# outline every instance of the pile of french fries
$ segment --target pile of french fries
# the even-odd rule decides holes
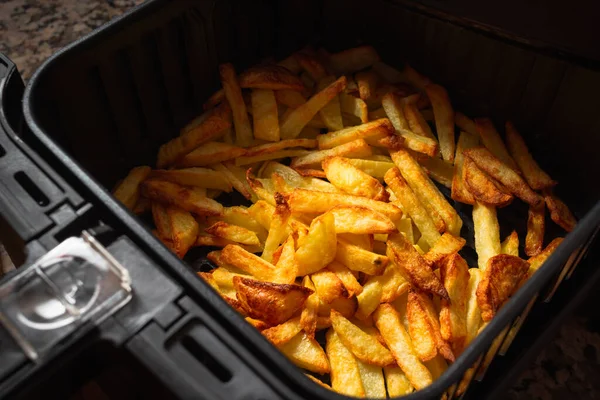
[[[113,194],[135,213],[152,212],[157,237],[181,258],[195,245],[212,248],[207,257],[217,268],[198,274],[255,327],[317,383],[345,395],[378,398],[402,396],[430,385],[463,351],[521,285],[542,266],[563,239],[555,238],[544,248],[546,206],[551,220],[569,232],[577,222],[565,204],[551,192],[556,183],[536,163],[512,122],[506,122],[504,140],[488,118],[472,119],[454,110],[446,90],[407,65],[401,72],[382,62],[373,47],[363,46],[334,54],[306,48],[278,63],[268,62],[238,74],[231,64],[220,65],[222,88],[208,99],[203,113],[181,130],[181,134],[160,148],[155,170],[147,166],[135,167],[117,187]],[[496,211],[518,198],[530,207],[523,255],[519,250],[520,239],[515,231],[502,242]],[[466,241],[460,236],[463,221],[453,206],[454,201],[471,205],[478,265],[468,265],[460,253]],[[252,205],[222,206],[219,195],[237,190]],[[458,387],[459,394],[469,385],[465,379]],[[443,195],[444,186],[451,192],[451,200]]]

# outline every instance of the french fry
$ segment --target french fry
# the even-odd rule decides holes
[[[338,236],[338,238],[352,245],[356,246],[360,248],[368,251],[372,251],[374,239],[373,235],[366,235],[368,234],[363,235],[343,233]]]
[[[279,346],[289,341],[301,332],[300,317],[295,317],[283,323],[264,330],[261,332],[266,339],[276,346]]]
[[[150,173],[150,178],[175,183],[181,185],[208,188],[222,190],[228,192],[232,191],[232,187],[226,176],[221,172],[206,168],[194,167],[190,168],[173,170],[155,170]]]
[[[387,171],[395,165],[391,162],[357,159],[348,159],[348,162],[364,172],[378,179],[383,179]]]
[[[275,275],[275,267],[270,263],[236,245],[226,245],[221,252],[221,257],[224,262],[236,267],[259,279],[268,280],[272,279]]]
[[[402,234],[393,234],[388,236],[387,247],[387,255],[389,259],[403,270],[413,286],[429,293],[436,294],[445,299],[449,299],[449,295],[437,276],[432,270],[430,265],[406,239]]]
[[[386,390],[383,372],[382,368],[378,366],[369,364],[358,360],[358,366],[366,397],[373,399],[378,398],[386,399]]]
[[[575,218],[572,213],[564,202],[550,192],[546,192],[544,195],[544,199],[550,213],[550,216],[553,222],[554,222],[568,232],[571,232],[575,227],[577,223]]]
[[[501,244],[501,254],[507,254],[519,257],[519,240],[518,235],[516,231],[512,231],[510,235],[506,237],[506,238]]]
[[[195,242],[195,246],[202,247],[219,247],[223,248],[229,245],[239,245],[243,249],[251,253],[256,253],[262,251],[262,248],[258,246],[249,246],[234,242],[227,239],[222,238],[206,234],[207,233],[200,232]]]
[[[473,217],[474,229],[475,247],[478,257],[478,266],[483,272],[487,267],[488,259],[501,253],[501,246],[499,236],[499,226],[495,207],[476,202],[473,208]]]
[[[335,96],[331,101],[321,108],[319,114],[327,127],[331,131],[335,131],[343,129],[343,123],[342,118],[340,101],[339,96]],[[319,79],[317,86],[317,90],[321,91],[334,82],[335,82],[335,76],[328,76]]]
[[[468,346],[476,337],[482,324],[481,313],[478,305],[476,292],[484,274],[482,270],[477,268],[471,268],[468,270],[469,274],[469,279],[467,287],[467,299],[466,322],[466,335],[464,343],[464,347]]]
[[[346,84],[346,77],[341,77],[329,86],[313,96],[305,103],[295,109],[285,117],[280,126],[280,134],[282,139],[291,139],[297,137],[300,132],[317,113],[322,108],[345,88]]]
[[[399,267],[392,263],[389,262],[382,275],[371,276],[367,281],[365,285],[372,281],[376,281],[380,284],[382,288],[381,303],[391,302],[408,291],[410,284],[405,278]]]
[[[398,365],[406,375],[412,386],[418,389],[424,388],[432,383],[432,376],[428,369],[421,363],[416,354],[408,334],[402,325],[396,311],[390,304],[381,304],[374,314],[374,321]]]
[[[503,163],[516,172],[520,172],[518,166],[510,155],[501,138],[490,119],[486,118],[477,118],[475,121],[477,132],[483,145],[497,158]]]
[[[154,201],[168,205],[176,206],[182,209],[193,213],[200,216],[215,216],[222,215],[223,209],[221,204],[211,199],[202,196],[192,190],[176,184],[169,182],[157,180],[146,180],[141,186],[141,194]]]
[[[298,285],[280,284],[255,280],[238,276],[234,276],[233,283],[237,294],[237,298],[246,312],[248,316],[263,321],[272,326],[280,324],[286,321],[301,309],[308,296],[312,293],[312,290]]]
[[[404,210],[410,217],[420,231],[422,235],[429,245],[432,246],[439,240],[440,235],[434,222],[427,210],[417,197],[401,174],[398,168],[394,167],[387,172],[384,179],[387,184],[392,190],[399,200]]]
[[[314,151],[309,154],[295,158],[291,162],[290,166],[295,169],[310,168],[316,166],[320,167],[322,162],[329,157],[340,156],[351,158],[358,158],[372,155],[372,148],[362,139],[356,139],[358,140],[351,141],[327,150]]]
[[[334,261],[327,265],[327,269],[335,273],[342,283],[347,291],[348,297],[357,296],[363,292],[363,288],[358,281],[350,269],[345,266],[337,261]]]
[[[409,394],[413,392],[413,388],[409,380],[404,373],[400,367],[396,366],[386,366],[383,370],[384,372],[387,390],[388,394],[390,398],[394,398],[404,396]]]
[[[503,207],[509,205],[512,201],[514,196],[506,191],[497,181],[490,177],[477,166],[470,158],[465,158],[462,169],[464,186],[473,197],[475,201],[492,206],[499,207]]]
[[[286,200],[280,193],[275,193],[276,209],[270,222],[269,233],[266,240],[262,258],[268,262],[272,262],[275,249],[284,241],[287,231],[288,222],[291,216],[291,212]]]
[[[467,263],[457,252],[445,258],[440,267],[440,277],[450,297],[450,301],[441,298],[441,309],[439,318],[440,322],[440,330],[443,339],[452,344],[453,348],[462,350],[467,334],[466,319],[468,295],[469,269]]]
[[[454,171],[453,170],[453,165],[445,161],[440,158],[434,157],[428,157],[424,156],[419,159],[419,163],[431,178],[437,182],[451,189]]]
[[[377,87],[379,78],[377,74],[371,70],[370,71],[358,72],[355,76],[357,82],[359,93],[360,98],[365,101],[369,99],[375,91]]]
[[[551,179],[550,176],[541,169],[530,153],[523,139],[516,129],[512,122],[507,121],[505,125],[506,131],[506,140],[508,148],[512,157],[518,166],[528,184],[532,189],[537,190],[547,189],[553,187],[557,182]]]
[[[253,194],[252,190],[246,179],[246,171],[243,169],[230,162],[224,163],[217,163],[210,166],[217,171],[221,172],[227,179],[233,187],[247,199],[251,199]]]
[[[477,137],[478,135],[476,125],[474,121],[470,118],[460,112],[455,112],[455,122],[458,127],[461,131],[466,132]]]
[[[164,168],[173,164],[181,158],[202,144],[218,138],[223,135],[228,128],[231,127],[231,110],[229,105],[223,104],[209,112],[202,122],[185,131],[179,136],[166,143],[161,146],[158,153],[157,164],[157,168]]]
[[[236,136],[236,142],[239,146],[244,147],[248,146],[251,142],[253,137],[252,130],[248,117],[246,105],[242,96],[241,89],[233,65],[228,63],[219,65],[219,71],[222,85],[228,102],[231,107]]]
[[[369,122],[368,115],[368,108],[366,103],[361,99],[345,93],[340,93],[339,96],[341,111],[342,113],[354,116],[359,119],[362,124]]]
[[[263,89],[254,89],[251,93],[251,98],[253,114],[254,138],[275,142],[279,140],[280,136],[279,129],[278,111],[275,96],[273,90]]]
[[[275,207],[267,202],[263,200],[259,200],[248,208],[248,214],[253,218],[264,228],[268,230],[270,227],[272,216],[275,212]]]
[[[472,205],[476,202],[471,192],[466,187],[463,177],[464,159],[463,151],[469,148],[476,147],[479,143],[479,139],[475,134],[469,133],[466,131],[462,131],[459,136],[454,163],[454,171],[451,190],[451,197],[453,200]],[[458,116],[463,114],[458,113],[456,114],[458,122]]]
[[[341,190],[352,195],[360,196],[384,202],[388,200],[388,194],[378,180],[372,177],[355,167],[342,157],[331,157],[326,159],[322,162],[322,166],[329,181]]]
[[[335,230],[335,222],[333,214],[326,214],[321,217],[316,219],[312,222],[307,236],[298,241],[298,248],[296,252],[296,257],[299,267],[298,275],[302,276],[316,272],[332,262],[336,255],[337,245],[337,238]]]
[[[358,309],[355,315],[359,320],[365,320],[373,313],[380,303],[383,292],[381,283],[376,280],[371,280],[365,284],[361,293],[357,297],[358,305]]]
[[[315,289],[321,301],[327,304],[331,304],[335,299],[343,297],[347,297],[347,292],[341,280],[337,276],[336,274],[331,271],[326,269],[321,270],[311,274],[311,279],[315,287]]]
[[[326,72],[325,67],[321,64],[317,58],[302,51],[294,54],[301,68],[310,76],[313,81],[318,81],[326,77]],[[316,90],[321,90],[320,88]]]
[[[231,225],[223,221],[219,221],[204,230],[206,233],[218,237],[234,242],[246,245],[255,246],[259,246],[260,242],[255,232],[239,226]]]
[[[450,256],[457,253],[463,248],[466,243],[465,239],[460,237],[456,237],[448,233],[444,233],[430,248],[424,256],[424,258],[432,264],[435,268],[439,267],[435,264],[441,261],[448,256]]]
[[[298,265],[295,256],[295,242],[293,236],[290,235],[282,245],[281,248],[281,253],[276,263],[276,268],[274,282],[291,284],[295,282],[296,277],[298,274]]]
[[[337,246],[337,250],[335,256],[335,260],[341,263],[352,270],[362,272],[373,275],[378,275],[383,272],[388,263],[388,257],[377,254],[350,243],[338,237]]]
[[[542,202],[538,207],[529,207],[527,226],[527,233],[525,243],[525,253],[530,257],[535,256],[542,252],[545,228],[545,206]]]
[[[529,270],[530,264],[526,261],[514,256],[504,254],[500,254],[489,259],[481,281],[478,286],[476,294],[478,305],[481,311],[482,321],[487,322],[491,320],[497,311],[508,299],[516,289],[524,276]]]
[[[333,70],[339,73],[349,73],[358,71],[367,68],[380,61],[377,51],[371,46],[364,45],[354,48],[353,48],[332,54],[329,58],[330,65]]]
[[[421,113],[418,109],[415,104],[409,104],[404,104],[404,114],[406,119],[408,123],[408,128],[413,132],[418,135],[429,138],[435,141],[438,141],[433,134],[430,127]]]
[[[275,152],[272,152],[254,156],[243,156],[236,158],[235,162],[236,166],[245,166],[250,164],[254,164],[258,162],[281,159],[286,158],[301,157],[310,154],[307,150],[301,149],[293,149],[291,150],[283,150]]]
[[[516,172],[493,155],[487,148],[480,147],[464,150],[464,155],[472,160],[482,170],[501,183],[512,193],[530,205],[536,206],[544,199],[533,191],[521,177]]]
[[[153,202],[151,206],[152,214],[154,223],[157,229],[157,236],[169,249],[173,250],[174,248],[172,227],[171,223],[170,218],[167,212],[167,207],[159,203]]]
[[[328,357],[322,348],[316,340],[308,336],[303,332],[301,332],[289,341],[278,347],[293,363],[300,367],[315,373],[324,374],[331,372]]]
[[[113,192],[113,196],[132,211],[139,199],[139,185],[147,178],[151,171],[150,167],[146,166],[140,166],[131,169],[127,176],[117,187]]]
[[[407,303],[406,312],[408,323],[408,330],[412,343],[414,349],[420,360],[424,362],[432,359],[436,357],[438,353],[436,338],[427,314],[417,299],[412,296],[409,290],[409,299]]]
[[[306,103],[306,99],[300,92],[292,90],[276,90],[275,93],[275,97],[277,102],[291,108],[296,108],[300,106],[305,103]]]
[[[429,84],[424,88],[432,104],[435,117],[436,130],[440,146],[441,153],[444,160],[453,163],[455,155],[454,122],[454,112],[447,93],[443,87],[435,84]]]
[[[559,237],[551,241],[542,252],[535,256],[530,258],[528,261],[530,265],[528,276],[533,275],[543,264],[552,254],[561,243],[564,239]]]
[[[335,219],[335,229],[338,234],[344,233],[361,234],[373,234],[380,233],[384,234],[397,232],[396,226],[387,216],[377,211],[361,206],[342,206],[334,207],[327,212],[334,215]]]
[[[360,374],[356,358],[346,347],[342,342],[336,332],[331,328],[326,335],[326,351],[331,367],[331,383],[333,390],[341,394],[357,397],[364,397],[365,393]]]
[[[225,143],[217,142],[207,142],[186,155],[177,163],[178,166],[183,167],[203,167],[229,160],[239,157],[245,154],[247,150],[242,148]]]
[[[317,322],[320,300],[311,279],[309,275],[305,275],[302,282],[304,287],[312,290],[313,292],[307,299],[302,310],[300,320],[300,325],[309,338],[314,338],[315,332],[317,328]]]
[[[405,150],[400,150],[391,153],[392,159],[411,188],[427,209],[431,216],[436,211],[443,220],[446,226],[446,230],[456,236],[460,236],[460,231],[462,227],[462,221],[453,207],[448,202],[440,191],[432,182],[413,157]]]
[[[387,118],[383,118],[374,121],[328,133],[321,135],[317,138],[319,147],[319,149],[330,149],[340,145],[360,139],[369,139],[374,140],[384,138],[393,134],[394,130],[393,126]]]
[[[270,65],[265,65],[265,66],[250,68],[239,75],[238,81],[241,88],[259,89],[266,90],[292,90],[301,91],[305,89],[299,78],[292,73],[289,69],[284,66]]]

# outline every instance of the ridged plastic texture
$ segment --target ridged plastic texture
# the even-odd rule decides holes
[[[595,133],[600,126],[592,96],[600,90],[600,73],[548,50],[518,44],[472,28],[463,21],[401,1],[374,0],[367,2],[335,0],[179,1],[155,1],[150,2],[57,54],[37,72],[27,89],[25,99],[26,119],[34,134],[30,139],[53,154],[55,162],[76,172],[90,193],[103,201],[149,246],[157,243],[145,229],[102,191],[97,182],[109,189],[135,165],[153,164],[158,146],[177,134],[184,124],[201,112],[201,104],[219,85],[217,65],[229,60],[240,70],[269,56],[282,57],[307,44],[322,45],[333,52],[365,42],[375,46],[385,62],[400,68],[405,61],[448,88],[456,110],[475,116],[490,116],[499,127],[509,118],[513,120],[542,166],[560,182],[558,193],[582,221],[545,266],[505,307],[488,327],[438,382],[408,398],[437,398],[461,378],[462,374],[484,353],[503,328],[518,317],[533,297],[539,294],[541,299],[577,265],[589,247],[600,223],[599,188],[592,180],[600,171],[600,165],[595,158],[600,139]],[[279,382],[288,385],[291,392],[309,394],[311,398],[343,398],[312,385],[255,332],[240,326],[234,328],[247,348],[264,354],[265,363],[276,367]],[[224,319],[236,322],[220,301],[205,305],[222,310]]]

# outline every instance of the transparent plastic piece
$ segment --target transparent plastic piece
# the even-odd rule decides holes
[[[0,286],[0,321],[31,360],[38,361],[53,346],[77,330],[80,326],[89,321],[97,324],[126,304],[132,297],[129,273],[111,254],[88,233],[84,231],[81,237],[68,238],[33,264],[19,271]]]

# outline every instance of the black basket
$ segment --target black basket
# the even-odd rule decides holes
[[[600,90],[600,74],[593,62],[585,62],[550,48],[512,39],[491,29],[481,29],[464,20],[405,1],[372,0],[368,2],[334,0],[180,1],[155,0],[138,7],[54,55],[33,76],[24,96],[25,117],[29,131],[22,136],[64,179],[111,219],[113,225],[158,263],[206,313],[215,327],[209,329],[234,339],[224,339],[232,354],[220,354],[205,344],[216,360],[199,370],[213,375],[198,377],[197,363],[186,363],[173,371],[177,362],[157,366],[174,357],[167,346],[169,335],[145,333],[142,337],[164,343],[164,347],[153,346],[140,358],[180,395],[190,397],[204,386],[223,389],[225,398],[345,398],[311,383],[252,327],[247,324],[186,266],[166,249],[141,222],[110,196],[108,190],[135,165],[153,164],[159,146],[179,133],[179,128],[201,112],[201,104],[219,85],[218,64],[230,60],[239,71],[269,56],[283,57],[307,44],[321,45],[334,52],[363,43],[373,44],[386,62],[399,68],[406,61],[447,88],[456,110],[472,115],[487,115],[497,122],[513,119],[544,169],[560,182],[558,193],[581,220],[545,265],[508,303],[443,376],[428,387],[406,398],[438,398],[461,380],[465,372],[487,353],[493,340],[510,324],[520,326],[527,314],[540,315],[558,287],[585,256],[600,226],[600,186],[589,183],[600,171],[595,155],[600,139],[595,133],[598,123],[592,95]],[[523,210],[513,206],[501,218],[524,221]],[[264,384],[248,384],[247,376],[259,377]],[[223,364],[230,372],[228,380],[218,374]],[[466,236],[472,235],[472,223],[465,219]],[[470,215],[470,209],[463,206],[461,216]]]

